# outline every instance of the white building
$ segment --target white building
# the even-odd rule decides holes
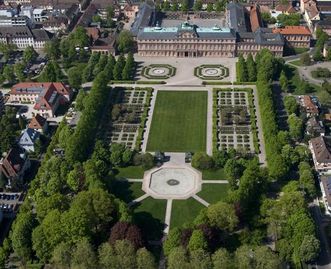
[[[24,49],[30,46],[34,47],[36,49],[41,49],[45,47],[46,42],[50,40],[48,35],[46,31],[42,29],[36,29],[30,30],[30,28],[26,26],[18,26],[12,27],[4,26],[0,28],[0,42],[7,44],[12,44],[16,45],[18,49]]]
[[[314,138],[309,141],[309,147],[311,151],[313,159],[315,170],[321,174],[331,174],[331,153],[330,138],[324,136],[321,136]]]

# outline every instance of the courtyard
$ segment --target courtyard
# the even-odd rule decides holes
[[[201,85],[204,80],[214,79],[213,77],[221,78],[225,82],[229,82],[236,81],[236,73],[235,66],[236,58],[204,58],[202,62],[200,58],[185,58],[185,60],[168,57],[144,57],[136,56],[135,59],[139,64],[136,75],[139,80],[164,80],[169,85]],[[207,66],[202,70],[203,74],[201,77],[195,75],[195,69],[202,66]],[[169,72],[168,66],[172,67],[175,72]]]
[[[206,150],[206,133],[207,111],[207,92],[199,91],[158,91],[157,93],[155,106],[152,118],[151,128],[148,135],[147,150],[148,151],[181,152],[193,151],[194,152]]]

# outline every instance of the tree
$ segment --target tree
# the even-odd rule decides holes
[[[223,202],[219,202],[217,203],[209,206],[207,210],[207,216],[209,220],[210,224],[222,229],[229,231],[233,231],[236,227],[238,223],[238,218],[236,215],[233,205],[228,204]]]
[[[203,170],[209,169],[213,167],[213,160],[210,156],[203,152],[198,152],[194,154],[192,158],[192,165],[193,167],[198,169]]]
[[[321,61],[323,60],[323,56],[320,49],[318,48],[317,48],[314,53],[313,58],[313,60],[317,62],[317,61]]]
[[[306,235],[303,240],[299,250],[300,259],[306,263],[314,261],[318,256],[320,252],[320,243],[318,239],[315,236],[311,235]]]
[[[115,245],[114,246],[114,250],[116,254],[117,258],[118,266],[113,268],[121,268],[134,269],[136,268],[135,253],[133,246],[127,241],[125,240],[121,240],[123,241],[116,241]]]
[[[85,182],[85,177],[83,168],[81,164],[80,163],[76,163],[71,171],[68,173],[67,178],[67,183],[70,189],[75,192],[77,193],[80,189],[81,190]]]
[[[303,123],[301,119],[294,114],[291,114],[288,118],[287,122],[288,122],[289,127],[289,131],[292,138],[296,140],[300,140],[302,138],[303,130]]]
[[[121,54],[118,58],[118,59],[114,67],[113,76],[115,80],[121,80],[122,78],[122,71],[125,65],[125,59],[123,54]]]
[[[25,66],[23,63],[19,62],[14,65],[14,71],[17,78],[20,82],[23,82],[25,80],[25,76],[24,72]]]
[[[60,47],[60,43],[59,39],[55,38],[51,39],[53,40],[47,42],[45,45],[45,46],[44,50],[48,58],[53,59],[59,59],[61,55]]]
[[[53,252],[53,255],[51,261],[52,265],[56,266],[54,267],[56,268],[69,269],[70,267],[72,254],[72,250],[73,246],[70,243],[66,242],[62,242],[56,246]]]
[[[81,91],[80,89],[76,98],[76,103],[75,108],[79,111],[83,111],[84,109],[84,102],[88,95],[85,90],[81,89]]]
[[[213,267],[215,269],[232,269],[233,267],[233,261],[231,256],[226,249],[222,248],[220,248],[212,255]]]
[[[181,3],[181,11],[184,12],[188,12],[189,8],[189,1],[187,0],[182,0]]]
[[[224,166],[226,163],[229,157],[229,153],[228,155],[227,151],[223,150],[222,151],[218,151],[214,152],[213,157],[215,167],[220,168],[224,167]]]
[[[77,67],[73,67],[69,69],[67,73],[68,73],[68,81],[72,88],[77,89],[79,89],[81,87],[82,81],[82,71]]]
[[[72,255],[71,263],[71,267],[74,268],[85,269],[89,269],[98,268],[97,263],[96,255],[91,245],[86,238],[83,238],[79,241],[78,241]]]
[[[178,11],[178,4],[179,3],[176,2],[172,3],[171,7],[171,11],[175,12]],[[167,0],[166,2],[168,2]]]
[[[167,256],[169,255],[172,250],[180,245],[181,231],[178,227],[171,229],[163,245],[164,254]]]
[[[200,0],[198,0],[194,2],[193,9],[195,12],[201,11],[202,9],[202,1]]]
[[[237,65],[237,80],[240,82],[246,82],[248,81],[248,77],[246,63],[244,58],[242,54],[238,56],[239,57]]]
[[[311,59],[309,54],[307,53],[303,53],[302,55],[301,53],[300,60],[301,64],[304,65],[311,65]]]
[[[282,70],[279,80],[280,85],[283,92],[287,92],[288,91],[289,83],[286,75],[284,71]]]
[[[299,105],[295,97],[293,96],[285,96],[284,101],[284,105],[286,110],[289,115],[295,113],[293,114],[297,114],[299,110]]]
[[[127,223],[125,222],[117,222],[112,228],[109,240],[111,244],[115,244],[117,240],[125,240],[129,241],[134,248],[137,249],[143,246],[144,244],[142,237],[141,231],[140,230],[136,225]]]
[[[29,46],[24,50],[23,55],[23,60],[25,64],[30,63],[30,62],[35,60],[36,59],[38,55],[37,53],[32,46]]]
[[[133,51],[134,47],[134,42],[132,34],[128,31],[126,30],[122,30],[124,31],[121,31],[118,37],[118,41],[117,39],[118,44],[118,48],[120,52],[125,53],[130,52],[128,51]]]
[[[179,268],[186,269],[190,268],[189,261],[187,254],[184,248],[182,247],[176,247],[178,248],[174,248],[170,253],[168,257],[168,269],[177,269]]]
[[[200,230],[194,230],[189,241],[188,245],[188,249],[191,251],[197,250],[200,249],[206,250],[207,248],[207,242],[202,231]]]
[[[249,53],[246,60],[247,72],[248,81],[253,82],[257,81],[256,80],[256,77],[257,73],[256,66],[253,57],[251,53]]]
[[[224,170],[227,177],[229,181],[230,186],[233,190],[238,188],[239,181],[238,180],[241,176],[244,169],[244,168],[239,162],[234,159],[228,159],[226,163],[225,162]]]
[[[268,247],[264,246],[260,246],[255,248],[254,255],[255,260],[256,268],[261,268],[270,269],[279,268],[280,264],[280,261],[277,255],[271,251]]]
[[[214,7],[212,3],[207,3],[207,12],[212,12],[214,9]]]
[[[210,254],[206,251],[202,249],[198,249],[196,250],[190,251],[190,268],[195,269],[203,269],[212,268],[212,264]]]
[[[25,263],[30,257],[32,253],[32,231],[35,225],[35,220],[32,214],[33,213],[19,213],[13,225],[12,230],[11,238],[13,249],[19,258]]]
[[[136,254],[137,265],[137,269],[155,269],[157,268],[154,257],[153,256],[150,252],[145,249],[147,248],[141,248],[140,250],[139,248]]]
[[[107,26],[112,28],[113,26],[114,28],[115,23],[113,19],[115,11],[114,12],[114,8],[113,5],[109,5],[106,10],[107,12]]]
[[[3,70],[3,74],[5,78],[8,82],[8,83],[12,83],[16,80],[15,79],[14,69],[12,65],[5,65],[4,69]]]

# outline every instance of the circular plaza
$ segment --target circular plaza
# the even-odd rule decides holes
[[[167,167],[156,168],[145,172],[144,176],[142,189],[151,196],[156,199],[187,199],[201,190],[202,177],[202,173],[188,166],[165,166]]]

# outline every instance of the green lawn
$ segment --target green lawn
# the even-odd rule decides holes
[[[115,169],[118,171],[117,177],[128,178],[138,179],[142,179],[144,174],[144,169],[140,166],[130,166],[126,167],[119,167]]]
[[[152,151],[185,152],[190,151],[194,152],[201,151],[205,151],[206,147],[206,130],[207,108],[207,92],[162,91],[158,91],[152,121],[147,147],[147,151]]]
[[[301,60],[293,60],[295,61],[290,61],[289,63],[296,66],[302,66]]]
[[[181,227],[186,223],[192,223],[199,213],[205,206],[200,203],[193,198],[190,198],[186,200],[174,200],[172,206],[172,211],[170,229],[177,227]]]
[[[202,189],[197,195],[202,198],[206,201],[211,204],[215,203],[219,201],[223,201],[227,196],[228,186],[228,184],[203,184],[202,187]]]
[[[128,203],[137,198],[145,194],[145,192],[141,189],[142,187],[142,183],[138,182],[134,182],[134,183],[123,180],[113,180],[111,184],[112,193],[117,197],[124,201]]]
[[[135,206],[134,211],[134,222],[140,227],[142,231],[145,235],[148,240],[157,240],[161,238],[163,232],[165,215],[166,207],[166,200],[159,200],[148,197],[142,201],[142,202]]]
[[[226,180],[226,176],[223,168],[218,169],[204,170],[202,172],[202,176],[203,180]]]

